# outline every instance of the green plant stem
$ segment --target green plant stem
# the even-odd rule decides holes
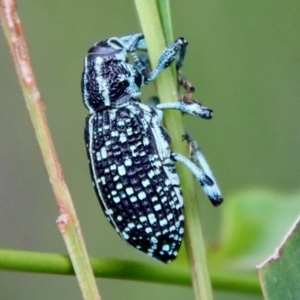
[[[47,122],[45,112],[45,105],[41,98],[31,65],[30,59],[23,29],[21,22],[18,16],[17,7],[14,0],[0,0],[0,13],[1,21],[6,39],[13,59],[25,100],[41,151],[43,158],[56,199],[59,207],[60,215],[57,221],[57,225],[62,235],[71,258],[82,294],[84,299],[101,299],[97,287],[92,271],[78,220],[67,185],[64,180],[62,170],[58,160]]]
[[[199,214],[196,191],[192,174],[185,168],[181,165],[178,165],[178,171],[180,176],[183,193],[185,201],[185,241],[190,263],[195,296],[197,300],[212,300],[212,293],[211,284],[209,278],[204,245]],[[152,66],[156,65],[161,54],[166,45],[161,24],[158,10],[156,0],[135,0],[136,6],[143,32],[147,40],[148,50]],[[164,121],[168,131],[172,139],[172,150],[187,155],[187,147],[181,140],[184,130],[182,123],[181,113],[174,111],[166,111],[164,114]],[[161,102],[177,101],[178,97],[177,92],[176,81],[172,73],[171,68],[168,68],[160,75],[156,82],[157,90]]]
[[[89,258],[96,277],[113,279],[128,280],[166,284],[185,286],[191,286],[192,281],[188,268],[176,265],[166,265],[155,263],[145,263],[130,261],[93,258]],[[70,275],[74,275],[74,271],[69,256],[56,254],[20,251],[5,249],[0,249],[0,269],[10,271],[28,272],[37,273],[49,274]],[[214,288],[227,291],[241,292],[249,294],[261,294],[261,290],[259,284],[257,276],[254,272],[251,274],[233,271],[223,271],[217,270],[211,273],[211,278]]]
[[[173,42],[173,33],[171,17],[170,1],[168,0],[156,0],[157,2],[158,9],[163,30],[165,39],[167,44],[169,45],[170,44]]]

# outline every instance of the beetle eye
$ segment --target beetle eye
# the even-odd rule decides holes
[[[113,39],[110,39],[108,43],[115,49],[122,49],[124,48],[122,44],[117,40]]]
[[[111,47],[107,46],[100,46],[98,45],[91,48],[88,53],[91,54],[95,54],[103,57],[104,56],[112,56],[117,54],[122,51],[120,50],[122,49],[115,49]]]

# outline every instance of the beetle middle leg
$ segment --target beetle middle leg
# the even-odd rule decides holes
[[[161,103],[156,105],[156,108],[161,110],[168,109],[175,109],[187,114],[200,117],[204,119],[211,119],[212,117],[212,109],[202,106],[200,102],[197,101],[192,99],[192,100],[188,99],[185,95],[177,102],[173,102]]]

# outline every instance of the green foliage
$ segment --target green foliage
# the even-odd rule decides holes
[[[258,269],[264,296],[266,300],[298,299],[300,299],[300,288],[299,284],[300,264],[300,218],[298,217],[297,222],[292,227],[290,231],[286,236],[283,244],[276,248],[275,253],[263,264]]]
[[[253,190],[243,191],[235,194],[226,201],[223,214],[223,220],[220,244],[218,250],[210,252],[210,261],[212,266],[216,267],[220,267],[249,271],[254,271],[256,266],[267,258],[279,244],[300,212],[300,193],[296,193],[288,195],[271,190],[267,190],[251,189]]]

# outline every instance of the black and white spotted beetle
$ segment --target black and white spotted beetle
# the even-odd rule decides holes
[[[146,43],[143,34],[139,33],[121,37],[114,37],[98,42],[90,48],[85,58],[82,79],[82,92],[84,104],[90,112],[86,120],[85,138],[93,184],[103,210],[109,221],[122,238],[137,249],[160,261],[167,263],[176,258],[181,244],[184,230],[183,202],[179,179],[174,164],[175,160],[185,164],[195,176],[214,205],[219,205],[223,200],[215,180],[205,159],[195,143],[187,136],[185,137],[190,144],[192,161],[177,153],[172,152],[170,148],[171,140],[161,121],[164,109],[176,109],[188,114],[208,119],[212,118],[212,111],[194,100],[186,101],[184,98],[177,102],[159,104],[152,108],[140,102],[140,87],[150,83],[177,58],[177,71],[182,65],[188,42],[183,38],[179,38],[162,52],[157,67],[151,73],[140,60],[136,53],[137,49],[147,51]],[[128,53],[134,58],[134,64],[128,62]],[[195,165],[199,162],[203,169]]]

